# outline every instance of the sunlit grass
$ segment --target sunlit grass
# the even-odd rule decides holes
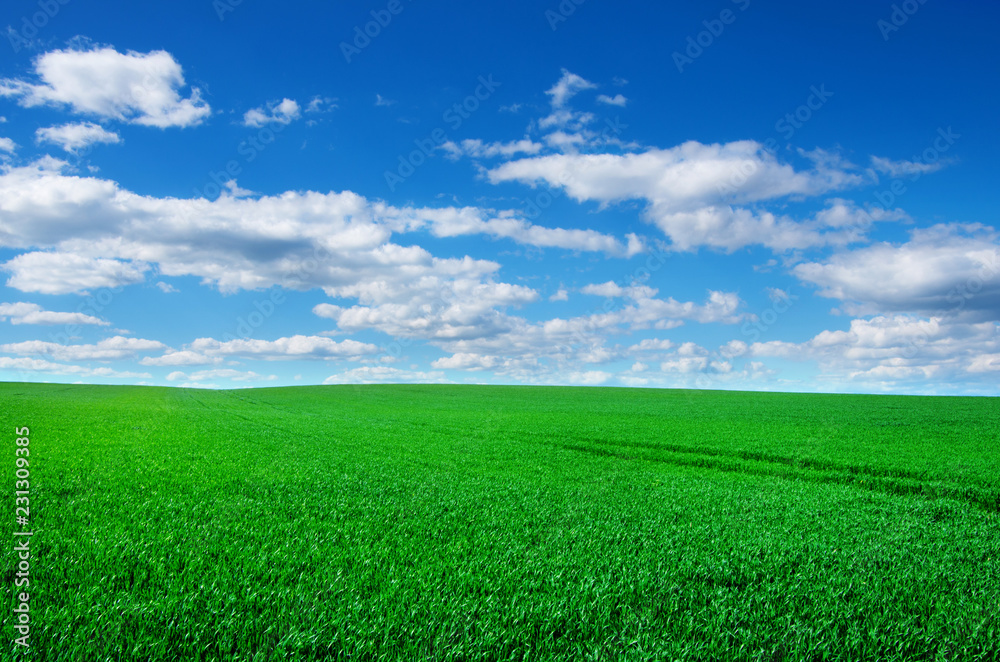
[[[13,427],[31,426],[34,660],[423,660],[740,660],[905,659],[994,660],[1000,653],[1000,478],[997,448],[1000,408],[992,399],[796,395],[608,389],[425,386],[292,388],[217,392],[173,389],[0,384],[0,406],[10,443],[0,495],[13,511]],[[7,551],[3,587],[11,603],[13,555]]]

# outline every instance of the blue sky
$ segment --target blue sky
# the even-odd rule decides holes
[[[1000,235],[990,186],[996,181],[997,7],[983,3],[938,1],[802,3],[743,0],[694,3],[504,2],[267,3],[250,0],[146,3],[6,2],[0,56],[0,380],[233,387],[376,382],[497,383],[995,395],[1000,365]]]

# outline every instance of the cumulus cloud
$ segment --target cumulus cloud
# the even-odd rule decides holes
[[[824,261],[802,262],[791,271],[803,281],[818,286],[820,296],[838,299],[848,304],[848,309],[878,313],[956,314],[969,312],[995,316],[1000,307],[1000,235],[992,228],[951,224],[913,230],[909,240],[900,244],[882,242],[848,252],[840,252]]]
[[[364,366],[348,370],[342,373],[331,376],[324,380],[323,385],[340,384],[408,383],[450,383],[442,373],[406,370],[382,366]]]
[[[652,338],[643,340],[639,343],[628,348],[630,352],[663,352],[668,351],[675,347],[675,343],[668,339]]]
[[[140,365],[153,366],[191,366],[217,364],[222,362],[223,358],[220,356],[209,356],[190,350],[170,350],[158,357],[145,357],[140,360]]]
[[[923,162],[902,160],[896,161],[881,157],[872,156],[871,161],[872,167],[878,172],[894,177],[916,177],[934,172],[947,165],[947,161]]]
[[[118,371],[105,367],[92,368],[83,366],[64,364],[59,364],[40,359],[0,357],[0,369],[5,370],[16,371],[23,374],[35,372],[93,377],[128,379],[151,379],[152,375],[148,373],[140,373],[128,371]]]
[[[305,111],[307,113],[319,113],[330,112],[338,107],[336,103],[337,99],[317,95],[312,98],[307,105]]]
[[[477,158],[509,157],[519,154],[536,154],[542,150],[543,145],[533,141],[529,138],[524,138],[519,140],[507,142],[487,142],[477,139],[467,139],[457,143],[450,141],[444,143],[438,148],[448,153],[449,158],[456,159],[462,156]]]
[[[613,97],[601,94],[597,96],[597,101],[604,104],[621,107],[627,106],[627,99],[621,94],[617,94]]]
[[[634,235],[625,242],[596,231],[539,227],[515,217],[513,212],[495,212],[473,208],[397,208],[350,193],[291,192],[251,199],[224,195],[215,200],[145,197],[120,188],[114,181],[66,174],[67,163],[48,157],[30,165],[0,171],[0,241],[11,247],[48,249],[18,255],[3,266],[13,274],[7,284],[27,292],[63,293],[142,282],[153,266],[162,277],[195,276],[225,292],[280,286],[291,289],[323,288],[330,296],[352,296],[377,288],[412,293],[414,288],[439,289],[439,281],[483,281],[500,268],[499,263],[466,257],[440,259],[419,246],[393,244],[393,235],[427,231],[441,237],[482,234],[537,246],[601,252],[624,257],[642,250],[642,242]]]
[[[483,282],[467,279],[426,281],[407,287],[398,287],[390,291],[373,282],[372,287],[356,290],[353,294],[367,304],[347,308],[329,304],[318,304],[313,311],[318,316],[334,320],[341,331],[355,332],[367,329],[377,329],[391,336],[450,339],[478,337],[495,334],[508,327],[507,317],[498,313],[497,309],[529,303],[537,300],[537,293],[530,288],[502,283]]]
[[[645,218],[662,230],[679,250],[690,250],[704,245],[729,251],[759,242],[779,250],[848,242],[857,232],[857,228],[843,228],[829,236],[828,222],[836,217],[830,214],[806,224],[765,211],[756,211],[739,205],[796,196],[815,196],[862,182],[858,174],[823,163],[805,171],[780,162],[758,142],[748,141],[707,145],[691,141],[673,148],[616,154],[552,154],[516,159],[492,168],[485,173],[492,183],[515,181],[534,186],[541,184],[560,189],[577,202],[594,201],[604,205],[636,199],[647,204]]]
[[[481,356],[473,353],[465,352],[460,352],[450,356],[440,358],[432,362],[432,367],[436,369],[447,370],[478,371],[495,368],[503,363],[502,359],[492,356]]]
[[[689,319],[704,323],[718,322],[730,324],[735,324],[743,319],[743,315],[737,312],[742,303],[738,295],[732,292],[710,291],[708,300],[702,306],[691,302],[679,302],[672,298],[664,299],[656,299],[657,289],[647,286],[636,286],[622,287],[613,282],[589,285],[582,288],[581,293],[606,297],[631,299],[634,304],[616,313],[607,313],[621,316],[622,320],[617,323],[628,323],[633,328],[647,327],[650,323],[661,324],[666,321],[684,319]]]
[[[193,126],[202,122],[211,112],[209,105],[202,100],[199,88],[193,88],[186,99],[179,92],[186,86],[180,64],[166,51],[119,53],[111,47],[86,50],[58,50],[47,52],[34,60],[34,72],[37,82],[19,79],[0,79],[0,95],[15,97],[23,107],[47,105],[67,108],[76,113],[160,128]]]
[[[169,381],[184,381],[194,383],[203,383],[209,380],[218,379],[227,379],[238,382],[257,381],[273,381],[277,379],[277,375],[264,376],[252,371],[243,371],[232,369],[213,369],[197,371],[188,374],[180,371],[175,371],[168,374],[166,378]]]
[[[165,349],[165,345],[158,341],[118,336],[102,340],[95,344],[64,345],[59,343],[40,341],[28,341],[0,345],[0,352],[29,356],[45,356],[57,361],[85,361],[89,360],[106,361],[134,358],[140,353]]]
[[[108,322],[83,313],[56,312],[44,310],[40,305],[26,302],[18,302],[16,303],[0,303],[0,321],[8,320],[15,325],[25,324],[34,325],[91,325],[108,326]]]
[[[16,151],[17,145],[12,139],[4,137],[0,137],[0,152],[12,153]]]
[[[86,257],[70,253],[44,252],[32,252],[19,255],[2,265],[2,269],[13,274],[7,281],[7,286],[25,292],[36,292],[46,294],[62,294],[86,291],[97,288],[117,288],[125,285],[143,282],[148,266],[142,263],[112,259]]]
[[[437,338],[430,342],[450,354],[435,361],[431,366],[439,369],[490,370],[495,374],[530,383],[553,383],[565,380],[568,373],[579,372],[579,365],[609,364],[626,358],[634,351],[607,344],[613,335],[651,329],[663,330],[677,327],[687,320],[709,323],[735,324],[746,318],[738,309],[742,303],[734,293],[711,292],[704,304],[656,298],[657,290],[646,286],[624,287],[606,283],[583,288],[590,294],[610,297],[612,305],[599,307],[598,312],[566,319],[556,318],[533,323],[514,315],[502,318],[493,333],[477,337]],[[668,340],[658,345],[642,345],[646,349],[668,349],[672,346]]]
[[[546,91],[546,94],[550,96],[552,107],[556,109],[564,107],[571,98],[581,91],[591,89],[595,89],[597,86],[578,75],[572,73],[565,69],[562,69],[562,76],[553,87]]]
[[[567,374],[566,379],[570,385],[576,385],[591,386],[603,384],[609,381],[614,376],[610,372],[594,370],[588,371],[574,371]]]
[[[494,215],[488,215],[475,208],[437,210],[420,210],[421,220],[407,220],[408,228],[427,227],[436,237],[447,237],[480,234],[509,239],[522,244],[545,248],[556,248],[592,252],[601,252],[614,257],[630,257],[645,250],[644,244],[637,235],[629,232],[624,243],[616,237],[593,230],[551,228],[535,225],[517,216],[512,212],[504,212]]]
[[[1000,326],[995,322],[965,322],[939,316],[925,317],[909,314],[898,314],[852,319],[847,330],[823,331],[804,343],[781,341],[757,342],[748,346],[746,355],[756,357],[772,357],[800,361],[816,361],[825,379],[882,384],[916,380],[920,382],[961,383],[980,375],[986,377],[995,355],[1000,351]]]
[[[258,339],[239,339],[224,341],[208,338],[198,338],[190,344],[189,351],[208,357],[236,357],[261,360],[318,359],[353,359],[377,353],[380,349],[375,345],[349,339],[338,342],[326,337],[297,335],[290,337],[285,337],[270,341]]]
[[[92,122],[81,122],[74,124],[63,124],[59,126],[44,127],[35,131],[35,141],[39,143],[50,143],[58,146],[68,152],[75,153],[86,147],[100,143],[115,144],[121,142],[121,138],[118,134]]]
[[[301,110],[298,102],[285,98],[280,101],[269,102],[264,106],[248,110],[243,116],[243,124],[248,127],[259,128],[272,123],[287,125],[301,116]]]
[[[101,143],[108,144],[116,144],[120,142],[120,136],[115,132],[109,131],[94,123],[84,122],[86,123],[69,123],[58,126],[39,128],[36,132],[36,142],[41,143],[49,143],[57,145],[67,152],[76,153],[88,146]]]

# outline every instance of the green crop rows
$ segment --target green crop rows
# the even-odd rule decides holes
[[[225,391],[125,387],[0,384],[3,524],[3,592],[14,605],[14,426],[31,427],[32,617],[30,660],[997,660],[1000,656],[1000,404],[996,399],[802,395],[575,388],[434,386],[315,387]],[[3,609],[3,651],[14,651],[12,609]]]

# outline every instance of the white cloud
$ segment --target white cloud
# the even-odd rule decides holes
[[[780,163],[758,143],[751,141],[707,145],[691,141],[670,149],[651,149],[643,153],[611,154],[556,154],[516,160],[501,165],[487,172],[490,182],[518,181],[529,184],[540,182],[563,189],[576,201],[592,200],[607,203],[633,199],[648,200],[668,211],[690,211],[721,202],[726,196],[727,187],[740,172],[753,171],[735,193],[734,199],[746,202],[778,198],[794,194],[815,195],[860,180],[843,172],[797,171],[790,165]]]
[[[27,166],[15,168],[10,167],[0,168],[0,243],[8,247],[21,248],[36,246],[52,246],[63,240],[79,237],[108,235],[125,222],[128,212],[123,210],[116,183],[97,179],[62,175],[68,166],[67,162],[49,157],[44,157]]]
[[[637,350],[636,346],[627,350],[607,344],[612,335],[650,329],[668,329],[677,327],[686,319],[707,323],[735,324],[746,317],[737,310],[742,303],[734,293],[712,292],[704,305],[670,299],[656,299],[656,289],[643,287],[622,288],[606,284],[596,286],[590,292],[603,292],[628,298],[626,303],[616,304],[591,314],[566,319],[558,318],[535,322],[510,316],[500,319],[496,329],[488,334],[456,338],[438,337],[430,343],[451,354],[433,362],[432,367],[441,369],[490,370],[495,374],[530,383],[564,383],[569,373],[579,371],[579,366],[585,364],[605,364],[624,359]],[[650,341],[640,345],[642,349],[664,351],[673,347],[669,341]]]
[[[58,364],[39,359],[0,357],[0,369],[5,370],[17,371],[21,373],[38,372],[57,374],[126,379],[151,379],[152,375],[148,373],[139,373],[127,371],[116,371],[106,367],[92,368],[74,365]]]
[[[245,126],[257,128],[263,127],[271,123],[286,125],[297,119],[301,116],[301,110],[297,101],[285,98],[280,101],[267,102],[266,107],[260,107],[249,110],[244,114],[243,121]]]
[[[70,123],[57,126],[36,129],[36,141],[40,143],[45,142],[54,144],[69,152],[76,153],[81,149],[93,144],[103,143],[108,144],[116,144],[120,142],[120,137],[116,132],[108,131],[95,123]]]
[[[959,313],[969,311],[985,312],[994,315],[1000,307],[1000,233],[983,226],[965,226],[952,224],[914,230],[909,240],[899,245],[883,242],[848,252],[841,252],[822,262],[804,262],[793,268],[792,273],[803,281],[817,285],[821,296],[839,299],[852,305],[848,309],[875,312]]]
[[[621,107],[625,107],[627,103],[627,99],[621,94],[617,94],[613,97],[601,94],[597,96],[597,101],[604,104]]]
[[[388,291],[439,290],[447,280],[481,282],[499,269],[499,263],[465,257],[438,259],[418,245],[402,246],[392,242],[393,235],[429,230],[439,237],[482,234],[538,246],[602,252],[623,257],[642,251],[642,241],[631,235],[626,243],[592,230],[542,228],[513,217],[513,212],[496,213],[472,208],[396,208],[349,193],[290,192],[251,199],[225,195],[213,200],[145,197],[119,188],[116,182],[64,174],[67,163],[49,158],[24,167],[0,169],[0,242],[11,247],[37,247],[49,250],[22,254],[4,265],[13,275],[9,284],[27,291],[61,293],[139,282],[154,264],[161,277],[196,276],[226,292],[279,286],[291,289],[324,288],[330,296],[351,296],[377,287]]]
[[[474,208],[465,208],[460,210],[420,210],[423,221],[436,237],[449,237],[476,234],[483,234],[499,238],[508,238],[522,244],[545,248],[559,248],[578,251],[601,252],[614,257],[630,257],[646,250],[643,243],[634,233],[626,236],[627,243],[623,243],[615,237],[592,230],[549,228],[532,224],[514,216],[512,212],[503,212],[492,218],[486,217],[482,211]],[[419,221],[411,221],[410,228],[417,227]]]
[[[457,143],[448,140],[438,148],[445,151],[450,159],[456,159],[463,155],[475,158],[491,158],[499,156],[508,157],[522,153],[529,154],[536,154],[543,148],[542,144],[534,142],[528,138],[518,140],[505,143],[501,142],[486,143],[478,139],[467,139]]]
[[[590,371],[576,371],[568,373],[566,377],[567,382],[572,385],[579,385],[590,386],[602,384],[610,380],[613,376],[610,372],[592,370]]]
[[[991,353],[987,354],[982,354],[974,358],[970,363],[967,369],[969,373],[977,373],[996,372],[1000,371],[1000,353]]]
[[[387,107],[395,104],[397,102],[394,100],[390,100],[383,97],[379,94],[376,95],[376,99],[375,106]]]
[[[180,292],[174,286],[168,283],[162,281],[158,281],[156,285],[158,289],[165,293],[175,293]]]
[[[648,203],[645,218],[665,232],[678,250],[689,250],[705,245],[729,251],[757,242],[782,250],[850,241],[859,234],[858,228],[839,228],[826,237],[828,218],[802,223],[767,212],[731,206],[793,196],[813,196],[862,182],[860,175],[823,164],[802,172],[778,161],[756,141],[706,145],[692,141],[670,149],[652,149],[639,153],[611,154],[553,154],[512,160],[486,172],[491,183],[515,181],[534,186],[540,183],[562,189],[577,202],[596,201],[603,205],[635,199]]]
[[[568,291],[564,288],[560,288],[558,291],[549,297],[549,301],[568,301]]]
[[[581,91],[597,88],[597,86],[581,77],[562,68],[562,75],[558,82],[545,93],[551,97],[551,102],[553,109],[557,109],[561,108],[575,95]]]
[[[17,145],[12,139],[4,137],[0,137],[0,152],[12,153],[16,151]]]
[[[117,360],[135,357],[138,353],[166,349],[165,345],[158,341],[116,336],[91,345],[64,345],[57,343],[42,341],[29,341],[0,345],[0,351],[11,354],[45,356],[58,361],[80,361],[93,360],[104,361]]]
[[[521,305],[537,300],[537,293],[530,288],[502,283],[479,282],[472,279],[450,280],[427,280],[405,287],[398,287],[390,291],[378,284],[344,293],[356,297],[371,305],[359,305],[347,308],[329,304],[318,304],[312,311],[320,317],[335,320],[339,329],[346,332],[354,332],[367,329],[377,329],[393,337],[450,339],[479,337],[496,333],[507,327],[507,318],[497,312],[498,308]]]
[[[36,292],[46,294],[64,294],[98,288],[116,288],[126,285],[142,282],[149,267],[142,263],[100,258],[85,257],[70,253],[32,252],[19,255],[2,265],[2,269],[13,274],[7,281],[7,286],[25,292]]]
[[[145,357],[140,360],[140,365],[153,366],[185,366],[208,365],[221,363],[223,359],[221,356],[212,357],[189,350],[169,350],[160,357]]]
[[[441,373],[405,370],[382,366],[365,366],[348,370],[339,374],[330,376],[322,383],[326,385],[335,384],[363,384],[386,383],[450,383]]]
[[[198,371],[188,374],[178,371],[169,373],[166,378],[169,381],[184,381],[196,383],[203,383],[208,380],[217,379],[227,379],[240,382],[253,381],[272,381],[277,379],[277,375],[264,376],[252,371],[241,371],[233,369],[213,369]]]
[[[561,79],[545,93],[550,96],[551,112],[537,121],[538,128],[545,130],[557,130],[545,137],[546,143],[559,149],[574,151],[583,144],[596,141],[597,133],[585,128],[597,119],[593,113],[576,111],[568,107],[569,100],[579,92],[596,88],[596,85],[563,68]]]
[[[937,316],[923,317],[912,315],[881,315],[866,319],[852,319],[847,330],[823,331],[804,343],[781,341],[757,342],[749,346],[747,355],[757,357],[776,357],[799,361],[816,361],[822,371],[823,379],[886,385],[896,382],[933,380],[940,383],[962,383],[981,375],[985,378],[994,356],[1000,349],[1000,327],[994,322],[969,323]]]
[[[210,338],[198,338],[190,344],[189,350],[209,357],[237,357],[261,360],[316,359],[353,359],[377,353],[379,348],[372,344],[348,339],[338,342],[326,337],[296,335],[271,341],[255,339],[240,339],[221,341]]]
[[[595,138],[597,133],[585,130],[586,126],[595,122],[597,118],[593,113],[574,111],[566,109],[559,109],[538,120],[538,127],[545,130],[557,128],[577,132],[571,135],[558,131],[546,137],[546,141],[552,146],[567,145],[579,145],[589,142]]]
[[[623,287],[611,281],[599,284],[589,284],[583,287],[580,291],[585,294],[606,297],[622,297],[627,296],[630,298],[648,297],[655,293],[654,289],[647,286],[639,286]]]
[[[186,85],[181,67],[167,51],[140,53],[130,51],[124,55],[108,47],[89,50],[56,50],[41,55],[33,63],[39,83],[10,79],[0,80],[0,96],[17,96],[21,105],[28,107],[43,105],[68,106],[73,112],[160,128],[193,126],[202,122],[211,112],[209,105],[200,98],[200,90],[192,88],[189,98],[182,98],[179,91]]]
[[[339,107],[336,103],[337,99],[328,97],[314,96],[307,105],[305,111],[307,113],[320,113],[329,112]]]
[[[613,314],[622,316],[620,323],[648,326],[652,322],[662,323],[668,320],[690,319],[705,323],[717,322],[735,324],[744,317],[736,311],[743,304],[737,294],[710,290],[708,299],[704,305],[700,306],[692,302],[678,302],[672,298],[664,299],[655,298],[658,290],[648,286],[636,286],[622,287],[613,282],[589,285],[581,289],[581,293],[605,297],[616,298],[624,297],[633,301],[634,305]]]
[[[629,352],[668,351],[675,347],[675,343],[674,343],[668,339],[644,339],[639,343],[630,347],[629,348]]]
[[[944,161],[937,161],[932,163],[908,161],[904,160],[898,161],[894,161],[886,158],[871,156],[872,167],[877,171],[892,177],[917,177],[924,174],[928,174],[939,170],[948,163]]]
[[[488,356],[481,356],[473,353],[461,352],[451,356],[440,358],[432,362],[431,367],[436,369],[447,370],[479,371],[494,368],[502,364],[502,360],[496,357]]]
[[[108,326],[108,322],[92,316],[81,313],[57,312],[44,310],[40,305],[26,302],[0,303],[0,322],[9,319],[12,324],[18,325],[22,324],[43,325],[91,325]]]

